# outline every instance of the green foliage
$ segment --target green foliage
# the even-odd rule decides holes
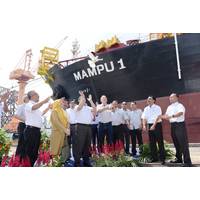
[[[165,145],[165,150],[166,158],[167,160],[172,159],[174,158],[175,154],[170,148],[169,145],[170,144],[164,143]]]
[[[40,150],[47,151],[49,150],[50,146],[50,139],[46,132],[42,132],[41,135],[40,146]]]
[[[141,155],[140,156],[139,160],[140,162],[144,162],[145,163],[150,161],[151,159],[150,147],[149,144],[144,144],[142,147],[143,151]],[[174,156],[174,152],[170,149],[169,145],[165,142],[164,143],[165,152],[166,160],[172,159]],[[158,146],[157,147],[158,149]]]
[[[3,156],[8,154],[12,143],[11,142],[11,141],[9,137],[4,129],[0,129],[0,163],[1,161]]]
[[[40,147],[40,151],[47,152],[49,152],[50,148],[50,139],[46,132],[42,132],[41,136]],[[55,157],[51,158],[49,162],[44,164],[39,165],[38,167],[62,167],[63,165],[62,161],[61,156],[53,156]]]
[[[115,155],[110,154],[104,155],[106,154],[99,156],[95,155],[93,158],[94,163],[93,164],[94,167],[137,167],[142,165],[136,160],[133,160],[133,158],[122,153],[119,153],[121,154],[115,156]]]
[[[63,164],[61,156],[55,156],[57,157],[53,157],[52,161],[49,165],[49,167],[63,167]]]

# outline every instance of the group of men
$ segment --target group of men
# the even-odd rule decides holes
[[[105,140],[108,145],[113,145],[120,141],[125,145],[125,152],[130,155],[129,148],[130,134],[132,141],[132,155],[135,156],[137,152],[136,149],[136,136],[139,142],[140,148],[143,144],[142,137],[142,130],[141,132],[142,125],[141,116],[142,112],[139,108],[138,110],[135,101],[131,105],[132,111],[127,109],[127,103],[125,102],[122,103],[122,108],[120,109],[117,101],[113,101],[111,105],[107,103],[107,97],[104,95],[100,98],[101,104],[94,104],[91,95],[87,99],[91,106],[88,106],[86,102],[86,98],[83,92],[80,92],[79,102],[77,106],[74,100],[69,102],[69,108],[66,109],[66,112],[69,118],[71,135],[69,141],[72,141],[72,149],[75,162],[75,166],[81,166],[81,157],[83,160],[83,166],[89,166],[91,165],[89,160],[91,147],[95,151],[102,153]]]
[[[87,106],[85,96],[82,92],[77,107],[74,105],[74,101],[70,103],[70,107],[67,112],[71,121],[71,134],[74,139],[73,151],[76,152],[76,146],[82,147],[79,152],[80,153],[76,163],[76,155],[74,155],[76,165],[79,166],[81,156],[88,164],[89,158],[89,149],[92,143],[93,149],[97,146],[100,152],[102,151],[102,147],[106,139],[107,144],[111,145],[119,141],[124,142],[124,149],[126,154],[130,154],[133,156],[137,156],[136,145],[136,139],[138,140],[139,148],[139,153],[142,153],[142,147],[143,143],[142,132],[147,132],[149,137],[149,142],[151,154],[151,162],[156,162],[160,161],[164,166],[166,158],[163,137],[162,124],[162,120],[168,120],[171,125],[171,135],[176,151],[176,159],[169,162],[174,163],[184,163],[184,166],[192,166],[189,149],[187,134],[185,124],[185,109],[183,105],[178,102],[178,95],[174,93],[170,95],[170,105],[167,109],[166,113],[163,115],[160,106],[156,104],[156,98],[150,95],[147,99],[147,105],[144,109],[144,111],[138,108],[136,102],[131,102],[129,110],[126,102],[122,102],[121,108],[116,100],[109,104],[108,104],[106,95],[101,96],[100,100],[101,104],[94,105],[91,96],[89,101],[92,107]],[[131,154],[129,151],[129,142],[131,138],[132,148]],[[85,152],[82,155],[81,152]]]
[[[125,153],[134,156],[138,155],[136,148],[136,139],[138,140],[139,148],[139,153],[142,153],[143,140],[142,135],[143,132],[148,132],[151,155],[151,162],[155,162],[160,161],[164,166],[165,162],[165,153],[162,128],[162,120],[169,120],[171,127],[171,134],[176,150],[176,159],[170,162],[177,163],[184,163],[184,166],[192,166],[190,156],[186,129],[185,126],[185,109],[183,105],[178,102],[178,94],[170,94],[170,105],[167,109],[166,113],[163,116],[160,106],[156,104],[156,100],[152,95],[147,98],[147,105],[144,109],[144,111],[138,108],[136,102],[131,102],[129,110],[127,103],[123,102],[120,106],[116,100],[109,104],[106,96],[104,94],[100,99],[101,104],[94,104],[91,94],[87,99],[82,91],[80,94],[77,105],[74,100],[67,102],[63,108],[68,116],[69,117],[70,129],[69,145],[72,146],[72,150],[75,163],[74,166],[91,166],[90,159],[90,148],[98,149],[99,153],[102,153],[102,148],[105,142],[110,145],[120,141],[124,144]],[[46,113],[51,107],[49,106],[41,113],[40,108],[49,101],[50,97],[49,97],[39,103],[39,95],[34,91],[30,91],[25,99],[24,104],[19,107],[16,116],[21,122],[19,126],[21,132],[18,145],[16,154],[19,153],[28,156],[31,162],[31,166],[34,166],[34,164],[37,159],[41,135],[40,130],[42,126],[42,115]],[[130,138],[132,145],[131,153],[130,150]],[[159,150],[156,148],[158,143]],[[86,104],[88,100],[90,105]],[[23,144],[20,147],[20,142]]]

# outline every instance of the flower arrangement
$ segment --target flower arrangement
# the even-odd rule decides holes
[[[50,147],[50,139],[46,132],[42,132],[41,134],[40,145],[40,152],[41,150],[44,151],[49,151]]]
[[[102,149],[102,153],[100,154],[92,154],[93,166],[96,167],[135,167],[140,166],[140,163],[136,160],[135,160],[130,156],[124,154],[124,146],[122,142],[121,141],[117,141],[115,145],[104,145]],[[94,153],[94,152],[95,151],[91,152]]]
[[[19,159],[21,158],[19,156],[15,156],[15,154],[14,153],[11,157],[7,154],[9,154],[10,148],[12,144],[12,143],[5,130],[1,129],[0,130],[0,159],[1,167],[7,167],[5,166],[12,167],[28,167],[30,166],[30,162],[28,158]]]
[[[28,157],[22,159],[18,156],[14,156],[16,155],[14,153],[11,157],[7,156],[4,156],[1,163],[1,167],[7,167],[5,166],[12,167],[29,167],[31,166],[30,161]]]
[[[38,158],[35,164],[36,167],[62,167],[62,161],[60,156],[54,156],[50,155],[50,139],[48,135],[44,132],[42,132],[41,136],[41,140],[40,145]]]
[[[31,166],[29,158],[20,158],[19,156],[15,156],[15,154],[14,154],[10,157],[9,158],[8,154],[11,144],[11,143],[8,137],[7,139],[6,133],[4,130],[0,130],[0,147],[1,163],[1,167],[29,167]],[[62,165],[62,161],[60,156],[51,157],[49,149],[50,149],[50,140],[48,136],[44,131],[41,136],[41,141],[38,158],[34,166],[37,167],[61,167]]]

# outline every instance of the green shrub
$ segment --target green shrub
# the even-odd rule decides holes
[[[111,155],[113,154],[101,155],[102,156],[95,155],[92,160],[93,160],[93,166],[96,167],[136,167],[141,166],[140,162],[136,160],[135,160],[130,156],[128,156],[122,153],[116,156]]]
[[[8,135],[4,129],[0,129],[0,162],[1,164],[2,157],[8,155],[10,148],[12,143]]]
[[[140,156],[139,160],[140,162],[144,162],[145,163],[150,161],[151,159],[150,147],[149,144],[144,144],[144,146],[143,144],[141,148],[143,149],[143,150]],[[168,145],[165,141],[164,144],[165,152],[166,160],[172,159],[174,157],[174,153],[169,147],[169,143]],[[158,145],[157,148],[159,149]]]

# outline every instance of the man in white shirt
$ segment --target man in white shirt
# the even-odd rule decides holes
[[[26,105],[29,101],[28,97],[26,95],[23,100],[24,103],[20,105],[18,105],[17,110],[14,116],[14,117],[20,121],[17,128],[17,132],[19,136],[18,143],[16,150],[16,153],[14,154],[21,156],[22,158],[25,152],[24,151],[24,131],[26,127],[25,120],[25,107]]]
[[[128,110],[127,106],[127,102],[122,102],[121,107],[121,109],[124,114],[124,119],[122,125],[123,123],[123,131],[125,143],[125,150],[126,154],[130,154],[129,149],[130,141],[130,137],[128,125],[129,121],[129,114],[130,110]]]
[[[27,93],[27,94],[29,101],[26,105],[25,108],[25,121],[26,127],[24,132],[25,152],[25,156],[28,156],[31,166],[34,166],[35,161],[37,160],[39,147],[40,143],[41,134],[40,130],[42,126],[42,115],[49,109],[45,109],[45,110],[46,111],[42,112],[38,109],[45,104],[50,100],[50,97],[47,98],[40,102],[39,101],[39,95],[35,91],[31,91]]]
[[[70,148],[71,149],[72,143],[73,134],[75,133],[76,118],[75,117],[76,113],[75,108],[76,105],[75,100],[71,100],[69,103],[69,108],[66,109],[67,114],[69,118],[70,128],[70,135],[66,137],[68,137],[68,141]],[[70,158],[71,156],[71,151],[70,149]]]
[[[72,136],[75,130],[76,120],[76,114],[75,107],[76,105],[75,100],[71,100],[73,101],[70,101],[69,106],[70,106],[66,111],[68,115],[70,124],[70,133]]]
[[[91,128],[91,124],[93,117],[92,110],[95,114],[96,112],[96,107],[92,100],[92,96],[90,94],[88,100],[91,105],[91,107],[89,107],[86,103],[86,99],[84,94],[81,90],[79,99],[79,103],[75,108],[76,116],[75,114],[76,121],[75,132],[72,140],[73,144],[72,149],[73,147],[73,154],[75,162],[75,166],[81,166],[80,159],[83,158],[83,165],[86,166],[91,166],[89,158],[90,157],[91,137],[92,132]]]
[[[131,102],[131,110],[129,114],[130,122],[129,126],[131,138],[132,144],[132,155],[135,156],[136,156],[137,151],[136,150],[136,137],[139,145],[139,152],[142,153],[142,147],[143,143],[142,134],[142,118],[141,120],[142,114],[142,110],[137,108],[137,106],[136,102]]]
[[[120,109],[118,107],[118,103],[116,100],[112,102],[112,120],[113,136],[113,143],[115,144],[120,141],[124,144],[123,126],[124,118],[124,112]]]
[[[97,112],[99,116],[99,135],[100,151],[102,151],[102,148],[104,144],[105,135],[106,136],[107,142],[107,144],[112,145],[113,143],[113,136],[112,123],[112,119],[111,112],[112,106],[107,103],[108,101],[106,96],[104,95],[100,97],[101,104],[97,106]]]
[[[76,122],[75,116],[76,114],[75,107],[76,105],[75,100],[71,100],[73,101],[70,101],[69,106],[70,107],[66,109],[67,113],[69,117],[70,124],[74,124],[75,126]]]
[[[158,160],[158,155],[157,144],[158,142],[159,150],[159,154],[160,160],[164,166],[165,162],[165,152],[163,138],[162,125],[160,117],[162,114],[162,112],[161,107],[155,104],[156,100],[156,98],[152,96],[150,96],[147,98],[147,102],[148,106],[147,107],[146,106],[142,115],[143,123],[143,130],[146,131],[148,130],[150,146],[151,155],[152,159],[151,162],[157,162]]]
[[[161,117],[164,119],[169,120],[169,121],[171,125],[171,135],[176,151],[176,160],[170,162],[173,163],[182,163],[184,157],[184,166],[188,167],[192,166],[192,164],[190,156],[188,141],[187,132],[185,124],[185,108],[178,100],[178,95],[174,93],[172,93],[169,98],[171,105],[169,105],[166,111],[166,114]]]

